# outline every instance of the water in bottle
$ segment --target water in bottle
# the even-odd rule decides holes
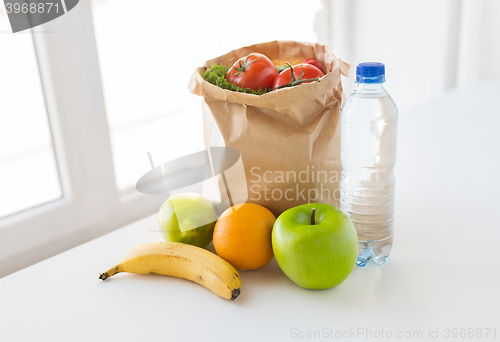
[[[341,163],[343,169],[340,182],[341,198],[341,209],[350,217],[356,228],[358,235],[359,246],[358,265],[365,266],[368,261],[372,260],[379,264],[383,264],[389,255],[392,247],[394,223],[395,176],[393,171],[396,160],[397,126],[398,112],[394,102],[384,88],[385,76],[385,66],[381,63],[372,63],[361,63],[357,66],[356,75],[357,88],[349,97],[343,107],[341,114]]]

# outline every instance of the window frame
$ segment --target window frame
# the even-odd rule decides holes
[[[94,32],[90,2],[81,1],[76,8],[55,20],[31,29],[45,102],[62,192],[61,198],[0,218],[0,277],[4,276],[51,256],[102,235],[155,212],[165,199],[164,196],[146,195],[133,191],[119,191],[116,186],[113,161]]]

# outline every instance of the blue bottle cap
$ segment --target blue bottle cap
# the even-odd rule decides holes
[[[366,62],[362,63],[359,63],[356,69],[356,83],[381,83],[385,82],[385,66],[383,63],[373,62]]]

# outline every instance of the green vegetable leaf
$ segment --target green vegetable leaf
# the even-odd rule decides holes
[[[279,73],[280,73],[284,70],[290,67],[288,66],[290,65],[281,65],[276,67]]]
[[[210,68],[205,71],[202,75],[205,80],[210,83],[220,87],[220,88],[239,92],[252,94],[257,95],[261,95],[271,91],[271,87],[263,90],[260,87],[258,91],[256,91],[250,88],[241,88],[231,83],[226,79],[226,75],[229,69],[222,64],[218,65],[214,63]]]

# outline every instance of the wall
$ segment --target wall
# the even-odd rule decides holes
[[[493,0],[445,0],[441,1],[429,0],[409,1],[387,0],[323,0],[323,11],[331,14],[320,13],[317,20],[323,22],[316,25],[320,41],[328,44],[336,55],[351,64],[351,75],[344,83],[347,94],[354,88],[355,66],[362,61],[379,61],[386,64],[387,80],[386,87],[402,111],[427,102],[454,87],[483,79],[500,79],[500,66],[497,62],[500,58],[500,23],[497,19],[500,14],[500,2]]]

